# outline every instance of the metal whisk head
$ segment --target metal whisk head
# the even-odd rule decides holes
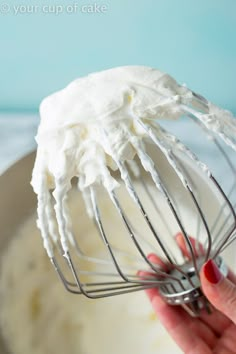
[[[236,237],[236,169],[235,152],[227,146],[227,134],[216,134],[204,125],[194,109],[184,105],[185,114],[190,118],[186,123],[188,129],[192,129],[198,137],[199,145],[202,144],[203,156],[196,155],[184,145],[183,139],[179,140],[154,121],[147,122],[137,118],[137,122],[146,132],[146,137],[142,142],[134,137],[132,142],[137,152],[134,160],[122,161],[114,154],[117,171],[110,171],[112,175],[119,183],[119,187],[110,191],[101,185],[92,185],[82,192],[77,187],[77,179],[73,184],[72,194],[67,198],[76,200],[77,208],[67,206],[64,198],[60,216],[64,222],[58,227],[54,212],[51,192],[46,198],[51,200],[51,207],[47,207],[45,213],[48,223],[44,232],[63,236],[52,238],[53,248],[50,258],[66,289],[74,294],[82,294],[90,298],[98,298],[127,293],[150,288],[157,287],[165,300],[172,305],[181,305],[193,315],[198,315],[202,308],[208,309],[208,304],[201,291],[199,273],[202,264],[210,258],[215,259],[222,271],[226,273],[226,268],[219,254],[225,250]],[[207,155],[216,160],[214,165],[219,167],[213,175],[206,165]],[[195,103],[203,110],[206,102],[203,98],[194,94]],[[186,251],[182,252],[175,235],[181,234],[183,244]],[[150,261],[148,255],[153,254],[158,255],[159,264]],[[178,132],[178,122],[172,122],[172,128]],[[235,144],[232,131],[229,145]],[[68,241],[68,248],[62,247],[66,237]],[[232,126],[236,132],[235,122],[231,121]],[[104,128],[104,139],[108,139]],[[68,218],[71,213],[73,224]],[[227,185],[223,180],[227,175]],[[137,271],[143,271],[141,277]]]

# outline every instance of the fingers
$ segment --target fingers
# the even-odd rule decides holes
[[[147,257],[150,262],[155,266],[155,271],[152,269],[149,271],[144,270],[146,271],[141,270],[137,272],[138,276],[144,280],[150,280],[151,276],[152,278],[153,276],[154,280],[163,276],[162,273],[164,274],[168,271],[168,267],[157,255],[153,254],[149,254]]]
[[[176,241],[184,256],[185,256],[190,259],[191,257],[184,235],[182,233],[178,233],[175,237],[176,237]],[[189,236],[189,239],[194,251],[194,253],[197,257],[200,255],[204,255],[204,250],[203,246],[200,242],[198,245],[196,241],[193,237]],[[229,269],[227,277],[229,280],[235,284],[236,284],[236,275]]]
[[[149,257],[147,257],[150,262],[160,267],[160,270],[166,272],[168,271],[168,265],[162,261],[160,257],[159,258],[156,254],[152,254],[152,253],[147,256]]]
[[[182,233],[178,233],[176,236],[176,241],[184,256],[188,258],[189,259],[192,257],[189,247],[183,234]],[[193,237],[189,236],[189,240],[192,246],[193,250],[195,256],[203,255],[204,254],[204,250],[203,245],[197,242]]]
[[[234,284],[236,284],[236,276],[229,268],[227,278]]]
[[[209,313],[202,312],[200,317],[201,321],[207,325],[213,332],[218,338],[224,330],[228,327],[231,322],[228,317],[227,317],[221,312],[215,309],[209,317]],[[177,242],[184,255],[188,256],[189,253],[187,249],[184,237],[182,234],[176,235]],[[154,254],[152,254],[147,257],[152,263],[157,264],[164,270],[167,270],[167,266]],[[158,295],[158,291],[155,289],[150,289],[146,292],[151,302],[153,297]],[[236,277],[230,270],[228,276],[231,280],[236,282]],[[190,241],[194,248],[195,253],[196,251],[196,247],[195,240],[190,236]],[[201,247],[200,251],[203,255],[203,249],[202,245],[198,245]],[[199,246],[198,249],[199,251]]]
[[[210,348],[214,346],[216,339],[214,332],[205,324],[201,320],[189,317],[189,315],[181,308],[168,305],[159,295],[158,289],[153,288],[145,291],[158,317],[168,332],[184,352],[193,353],[207,353],[205,354],[211,353]],[[149,260],[155,264],[157,264],[162,267],[166,267],[166,265],[155,255],[152,254],[148,256]]]
[[[208,339],[212,337],[212,333],[215,337],[215,338],[219,337],[226,328],[232,323],[231,321],[236,322],[236,293],[232,295],[232,287],[236,288],[234,284],[236,284],[236,275],[230,270],[227,277],[229,279],[226,283],[224,282],[227,286],[221,289],[224,294],[220,297],[219,290],[217,295],[216,287],[212,286],[202,271],[201,274],[201,278],[203,286],[203,290],[208,298],[215,308],[213,312],[210,316],[203,312],[200,317],[199,321],[200,322],[207,327],[199,332],[199,323],[198,323],[196,331],[201,338],[207,336],[208,340],[207,342],[210,348],[211,346],[211,340]],[[189,254],[189,249],[187,245],[184,237],[181,233],[176,236],[176,240],[183,254],[188,258],[190,258]],[[167,271],[168,267],[155,255],[153,254],[148,257],[150,261],[159,265],[162,270]],[[189,238],[195,254],[197,257],[197,252],[204,255],[203,247],[200,243],[197,247],[194,239],[191,237]],[[156,289],[150,289],[146,292],[152,303],[157,301],[156,298],[160,298]],[[234,307],[233,312],[228,304],[231,303],[231,307]],[[171,307],[171,311],[176,311],[176,308]],[[225,297],[225,292],[229,293],[227,297]],[[229,299],[226,304],[225,298]],[[164,323],[164,319],[162,319],[163,325]],[[160,319],[160,315],[158,312],[159,317]],[[229,288],[229,284],[231,285]]]
[[[212,314],[209,317],[209,314],[203,312],[201,313],[201,317],[202,321],[212,328],[212,329],[216,334],[218,337],[222,332],[222,331],[228,327],[231,322],[228,317],[225,316],[222,312],[215,310],[214,310]],[[186,257],[190,259],[190,254],[184,237],[182,233],[178,233],[176,236],[176,240],[182,252]],[[203,245],[199,243],[197,248],[196,241],[196,240],[190,236],[189,238],[193,248],[194,252],[194,253],[197,257],[199,252],[202,256],[204,254],[204,250]],[[229,279],[236,284],[236,277],[231,270],[230,272],[229,270],[228,277]]]
[[[230,320],[236,324],[236,286],[231,280],[224,277],[219,270],[214,261],[210,260],[203,266],[200,274],[202,287],[204,293],[210,302],[220,311],[227,316]]]
[[[214,308],[211,314],[209,314],[207,313],[202,311],[200,318],[209,328],[211,328],[217,337],[220,337],[222,334],[226,329],[232,323],[231,320],[222,313],[219,311],[215,309]]]
[[[150,289],[145,291],[146,292],[152,304],[153,308],[157,314],[159,319],[168,332],[179,346],[185,353],[189,353],[194,354],[200,353],[209,354],[213,352],[209,349],[213,347],[216,340],[214,333],[203,323],[200,320],[191,318],[182,308],[168,305],[159,295],[157,289]]]

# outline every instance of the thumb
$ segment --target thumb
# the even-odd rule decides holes
[[[202,290],[212,305],[224,314],[236,324],[236,286],[228,279],[224,277],[213,260],[209,259],[208,262],[203,265],[200,275],[201,277]]]

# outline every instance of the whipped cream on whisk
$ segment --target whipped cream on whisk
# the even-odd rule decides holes
[[[87,187],[96,181],[105,180],[112,188],[117,184],[111,177],[105,178],[107,173],[104,169],[105,165],[116,169],[112,156],[114,152],[120,160],[132,160],[136,152],[130,135],[141,137],[147,134],[136,121],[136,117],[149,120],[159,118],[177,118],[183,113],[180,106],[181,98],[190,95],[185,87],[179,86],[173,78],[155,69],[141,66],[126,66],[91,74],[86,77],[77,79],[61,90],[44,99],[40,107],[41,122],[36,139],[38,144],[38,152],[34,170],[32,184],[37,193],[40,181],[39,177],[42,173],[47,176],[47,181],[49,188],[55,188],[55,180],[70,179],[74,176],[79,176],[81,188]],[[107,143],[106,135],[111,145]]]
[[[119,169],[123,180],[127,181],[124,170],[122,172],[122,163],[133,159],[136,154],[145,169],[152,174],[158,188],[157,176],[153,172],[152,162],[145,152],[144,138],[148,137],[161,149],[184,184],[186,183],[183,173],[170,152],[173,147],[180,149],[197,162],[202,168],[208,172],[207,167],[198,161],[196,157],[182,144],[173,136],[163,130],[157,123],[159,118],[176,119],[183,115],[188,115],[193,117],[206,129],[219,135],[228,144],[236,150],[235,136],[236,132],[235,122],[230,112],[220,109],[187,88],[178,84],[172,77],[155,69],[142,66],[125,66],[94,73],[74,81],[65,88],[44,99],[40,107],[41,121],[36,138],[38,145],[37,155],[33,172],[32,183],[34,190],[38,195],[38,204],[39,224],[47,248],[47,229],[55,229],[47,215],[52,215],[49,190],[54,189],[54,197],[56,201],[55,210],[62,242],[68,238],[68,234],[63,217],[67,218],[64,209],[64,198],[71,186],[71,179],[75,176],[79,178],[79,188],[83,191],[95,183],[102,183],[110,193],[119,183],[110,175],[110,169]]]

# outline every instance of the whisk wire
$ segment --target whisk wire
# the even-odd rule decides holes
[[[67,202],[65,195],[68,191],[55,188],[53,192],[39,193],[38,202],[39,222],[45,246],[52,263],[66,289],[71,293],[84,295],[89,298],[99,298],[157,287],[165,300],[172,305],[181,305],[193,315],[198,315],[202,308],[209,310],[209,306],[200,289],[199,271],[203,263],[212,256],[224,272],[225,268],[219,254],[236,239],[236,204],[231,202],[236,189],[236,167],[219,140],[220,139],[235,149],[236,145],[232,134],[227,136],[227,131],[232,125],[229,119],[223,133],[213,129],[205,116],[209,103],[199,95],[193,93],[192,104],[181,104],[181,109],[203,132],[215,147],[233,177],[233,182],[226,194],[209,169],[186,145],[154,121],[133,116],[134,120],[145,132],[147,141],[134,135],[124,124],[120,126],[135,152],[136,160],[124,161],[120,158],[102,122],[100,128],[110,154],[117,168],[117,175],[120,183],[144,220],[150,239],[140,233],[135,221],[130,218],[114,188],[110,187],[108,182],[109,170],[103,168],[103,188],[123,227],[122,232],[126,242],[130,242],[133,253],[124,250],[114,242],[107,229],[97,191],[94,186],[82,189],[83,183],[78,183],[78,189],[82,193],[90,221],[96,232],[96,237],[103,245],[106,257],[92,255],[82,247],[72,231],[72,225],[68,217]],[[176,250],[179,244],[173,236],[168,217],[173,220],[185,243],[187,255],[176,252],[169,241],[174,242]],[[185,207],[194,214],[195,231],[193,236],[195,240],[194,244],[184,214]],[[207,212],[207,201],[202,183],[208,191],[210,199],[218,201],[211,219]],[[149,260],[146,248],[157,254],[164,267]],[[149,214],[150,209],[154,212],[157,220],[165,228],[165,235],[162,234],[153,219]],[[163,211],[157,199],[161,197],[167,209]],[[167,179],[162,170],[163,163],[171,177]],[[55,201],[55,221],[49,222],[53,218],[53,196]],[[193,107],[197,104],[201,108],[198,113]],[[146,152],[151,144],[153,155]],[[143,196],[139,196],[139,187],[144,192]],[[144,194],[150,205],[145,205]],[[82,264],[89,264],[93,269],[87,268]],[[64,266],[69,272],[69,277],[64,271]],[[155,160],[155,153],[162,158]],[[64,264],[60,260],[62,254],[64,258]],[[42,190],[46,182],[42,180]],[[43,207],[47,201],[48,208]],[[136,274],[139,269],[142,275]],[[157,194],[153,193],[153,187]]]

